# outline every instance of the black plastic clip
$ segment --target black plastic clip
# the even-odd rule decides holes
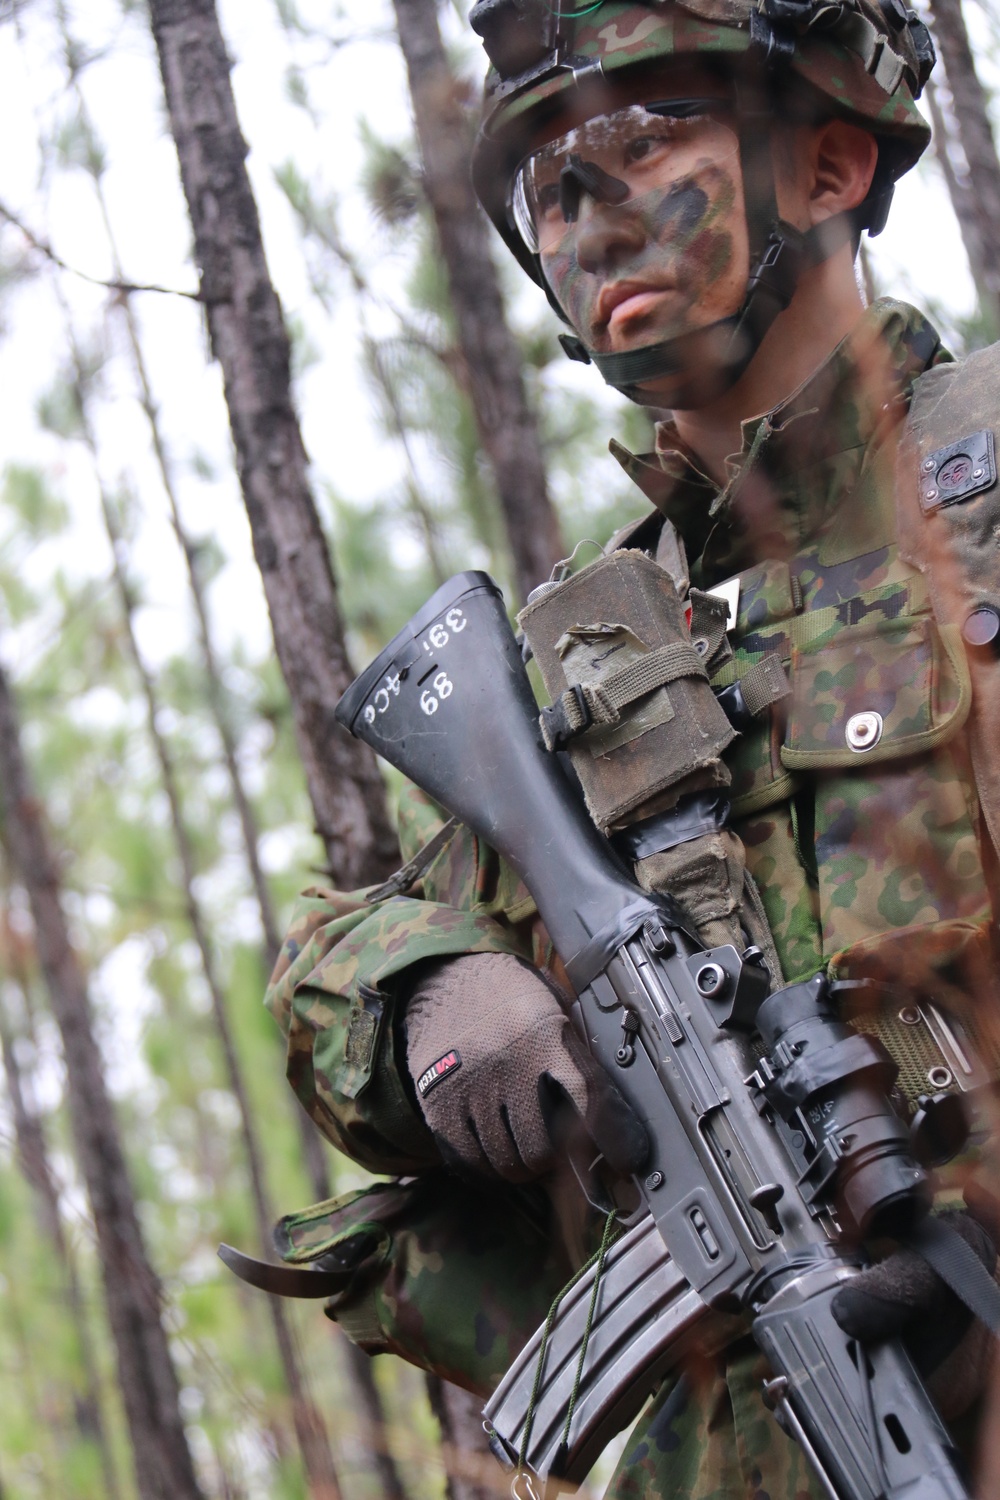
[[[558,341],[567,357],[575,362],[586,364],[591,364],[591,357],[589,352],[581,339],[575,335],[562,333],[558,335]]]
[[[768,65],[789,59],[794,55],[795,45],[795,36],[757,9],[752,9],[750,13],[750,49]]]
[[[581,684],[573,684],[553,703],[542,708],[538,717],[546,749],[551,752],[561,749],[589,727],[592,722],[592,715]],[[578,715],[574,723],[567,710],[566,701],[570,696],[576,702]]]
[[[805,238],[802,232],[791,225],[779,220],[772,228],[768,241],[757,263],[753,268],[748,284],[747,297],[762,291],[774,298],[782,308],[786,307],[794,294],[805,259]]]
[[[740,683],[737,681],[716,692],[716,698],[733,728],[742,734],[752,726],[754,717],[746,705]]]
[[[915,99],[918,99],[936,63],[936,51],[930,31],[915,9],[907,10],[907,25],[915,51],[918,63],[918,71],[917,84],[913,91]]]

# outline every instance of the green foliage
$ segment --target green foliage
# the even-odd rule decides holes
[[[106,166],[106,155],[87,116],[78,109],[66,115],[56,128],[49,144],[52,158],[55,164],[64,169],[71,168],[82,169],[95,178],[102,175]],[[86,57],[78,56],[72,60],[77,71],[86,64]]]
[[[407,149],[381,140],[367,122],[361,122],[360,135],[367,154],[361,184],[376,217],[391,229],[398,230],[411,223],[423,204],[423,194],[412,145]]]

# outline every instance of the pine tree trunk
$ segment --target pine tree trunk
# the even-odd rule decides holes
[[[39,962],[62,1041],[67,1073],[67,1093],[75,1147],[90,1202],[99,1251],[108,1317],[115,1345],[119,1379],[132,1446],[138,1487],[142,1500],[202,1500],[180,1414],[178,1383],[160,1316],[160,1289],[143,1244],[131,1183],[94,1033],[86,982],[71,941],[62,905],[58,871],[23,755],[17,714],[6,676],[0,668],[0,795],[4,818],[4,839],[13,868],[29,897]]]
[[[123,565],[124,543],[118,531],[108,496],[102,492],[102,505],[113,553],[113,572],[122,607],[126,637],[140,681],[147,711],[147,725],[157,758],[170,811],[171,824],[181,868],[182,889],[188,920],[197,946],[223,1056],[228,1084],[237,1104],[259,1239],[263,1253],[269,1254],[274,1214],[268,1200],[262,1152],[243,1072],[232,1033],[207,922],[195,891],[197,869],[193,847],[184,819],[177,774],[170,749],[159,728],[158,706],[154,685],[142,659],[134,629],[135,602]],[[323,1420],[310,1398],[285,1307],[279,1298],[268,1296],[267,1303],[291,1401],[293,1420],[311,1496],[316,1500],[340,1500],[339,1484]]]
[[[219,734],[233,798],[239,816],[246,860],[258,907],[268,969],[272,968],[278,956],[280,937],[268,886],[259,859],[259,829],[239,768],[236,737],[228,711],[224,687],[212,639],[205,596],[198,570],[196,550],[183,524],[175,486],[134,315],[127,300],[123,304],[140,390],[140,399],[150,425],[151,437],[178,542],[184,554],[195,615],[211,714]],[[339,1343],[350,1373],[363,1420],[362,1437],[368,1468],[380,1478],[385,1500],[406,1500],[401,1482],[386,1440],[384,1411],[372,1373],[370,1359],[343,1337]],[[305,1161],[317,1202],[330,1197],[331,1189],[324,1146],[317,1129],[296,1101],[292,1103]],[[121,271],[102,193],[101,207],[115,258],[116,274]]]
[[[210,710],[219,735],[234,803],[238,814],[247,865],[259,912],[268,970],[274,967],[280,946],[280,935],[270,891],[259,859],[259,830],[239,766],[238,747],[212,637],[207,601],[199,572],[196,550],[183,523],[173,469],[162,429],[137,322],[130,299],[126,295],[119,302],[137,381],[140,403],[147,418],[153,450],[168,503],[172,524],[185,561],[197,628]],[[379,1477],[385,1500],[405,1500],[405,1492],[387,1441],[385,1414],[368,1357],[343,1337],[339,1342],[361,1410],[368,1468]],[[331,1191],[324,1146],[317,1130],[296,1102],[293,1106],[307,1168],[318,1201],[329,1197]],[[77,71],[83,52],[71,39],[63,6],[59,7],[67,67],[81,113],[87,109]],[[95,189],[117,280],[125,278],[103,188],[101,167],[93,171]],[[287,1336],[280,1341],[288,1347]]]
[[[470,181],[471,121],[459,98],[459,86],[449,67],[438,24],[437,0],[393,0],[399,39],[406,66],[424,173],[424,185],[435,221],[471,399],[482,444],[492,468],[514,561],[516,586],[522,603],[531,589],[546,580],[563,551],[558,522],[547,488],[537,423],[528,402],[520,353],[506,317],[497,273],[491,255],[487,222],[477,202]]]
[[[933,35],[944,67],[950,99],[950,106],[964,163],[964,172],[957,166],[949,147],[947,132],[940,132],[941,116],[939,101],[931,95],[936,145],[963,237],[983,311],[995,337],[1000,331],[1000,263],[996,254],[1000,241],[1000,165],[985,92],[978,76],[959,0],[930,0]]]
[[[193,844],[184,818],[179,781],[171,750],[161,730],[155,685],[142,657],[135,630],[136,599],[126,569],[126,546],[110,495],[102,480],[96,437],[91,423],[87,397],[87,374],[67,306],[57,283],[55,291],[66,321],[66,334],[76,378],[74,393],[82,438],[90,454],[112,558],[112,577],[120,604],[126,643],[136,671],[146,710],[147,728],[159,767],[181,873],[181,892],[189,925],[198,950],[228,1082],[238,1108],[253,1207],[261,1248],[266,1256],[270,1251],[273,1214],[268,1201],[262,1154],[243,1073],[235,1045],[208,924],[195,888],[198,873]],[[323,1420],[309,1396],[307,1381],[302,1371],[285,1307],[278,1298],[268,1297],[267,1304],[291,1402],[292,1415],[310,1493],[314,1500],[340,1500],[339,1484]]]
[[[97,1445],[107,1500],[118,1500],[120,1489],[103,1418],[101,1383],[75,1256],[66,1238],[60,1213],[59,1190],[50,1161],[42,1119],[28,1106],[9,1021],[0,1001],[0,1051],[13,1123],[19,1168],[33,1193],[40,1231],[48,1241],[64,1277],[67,1310],[77,1338],[83,1374],[83,1392],[77,1391],[75,1401],[77,1425],[82,1438]]]
[[[257,211],[245,165],[247,148],[240,131],[229,74],[230,66],[213,0],[149,0],[152,27],[190,216],[212,348],[221,365],[241,485],[268,604],[276,649],[288,688],[319,835],[324,841],[332,877],[344,889],[381,879],[399,859],[374,755],[339,729],[333,715],[338,698],[352,680],[328,549],[307,481],[305,452],[291,394],[289,339],[266,263]]]

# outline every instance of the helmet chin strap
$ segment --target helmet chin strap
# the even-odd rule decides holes
[[[607,383],[640,404],[663,405],[663,399],[641,388],[655,379],[697,371],[669,395],[670,406],[680,409],[700,403],[708,380],[713,395],[720,394],[736,383],[754,357],[771,325],[792,299],[803,271],[828,259],[859,231],[859,210],[843,211],[803,232],[779,218],[769,135],[776,116],[764,90],[744,85],[738,92],[737,107],[740,120],[739,145],[751,262],[751,269],[742,305],[734,315],[695,330],[630,351],[603,354],[588,348],[577,335],[560,335],[560,344],[571,359],[595,365]]]

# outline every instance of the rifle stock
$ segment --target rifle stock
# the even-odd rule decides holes
[[[525,1458],[540,1479],[581,1480],[598,1452],[680,1354],[700,1309],[744,1310],[774,1372],[766,1396],[783,1428],[800,1442],[831,1500],[965,1500],[947,1432],[901,1345],[862,1349],[838,1328],[830,1308],[836,1292],[864,1261],[842,1233],[903,1232],[927,1210],[925,1175],[909,1156],[905,1129],[884,1097],[887,1059],[840,1024],[822,976],[769,995],[769,976],[753,955],[728,947],[704,952],[672,898],[642,892],[594,826],[557,762],[542,746],[535,700],[497,587],[487,574],[467,571],[443,586],[350,688],[338,704],[337,718],[491,845],[524,880],[571,979],[590,1047],[647,1126],[651,1151],[636,1184],[647,1212],[609,1256],[610,1291],[601,1286],[597,1320],[567,1441],[555,1441],[556,1415],[588,1304],[568,1299],[538,1392],[547,1400]],[[513,1460],[524,1442],[528,1355],[522,1355],[487,1407],[500,1450]],[[628,1268],[643,1262],[650,1300],[646,1315],[629,1294]],[[762,1059],[750,1047],[754,1035],[767,1045]],[[664,1246],[651,1256],[653,1226]]]

